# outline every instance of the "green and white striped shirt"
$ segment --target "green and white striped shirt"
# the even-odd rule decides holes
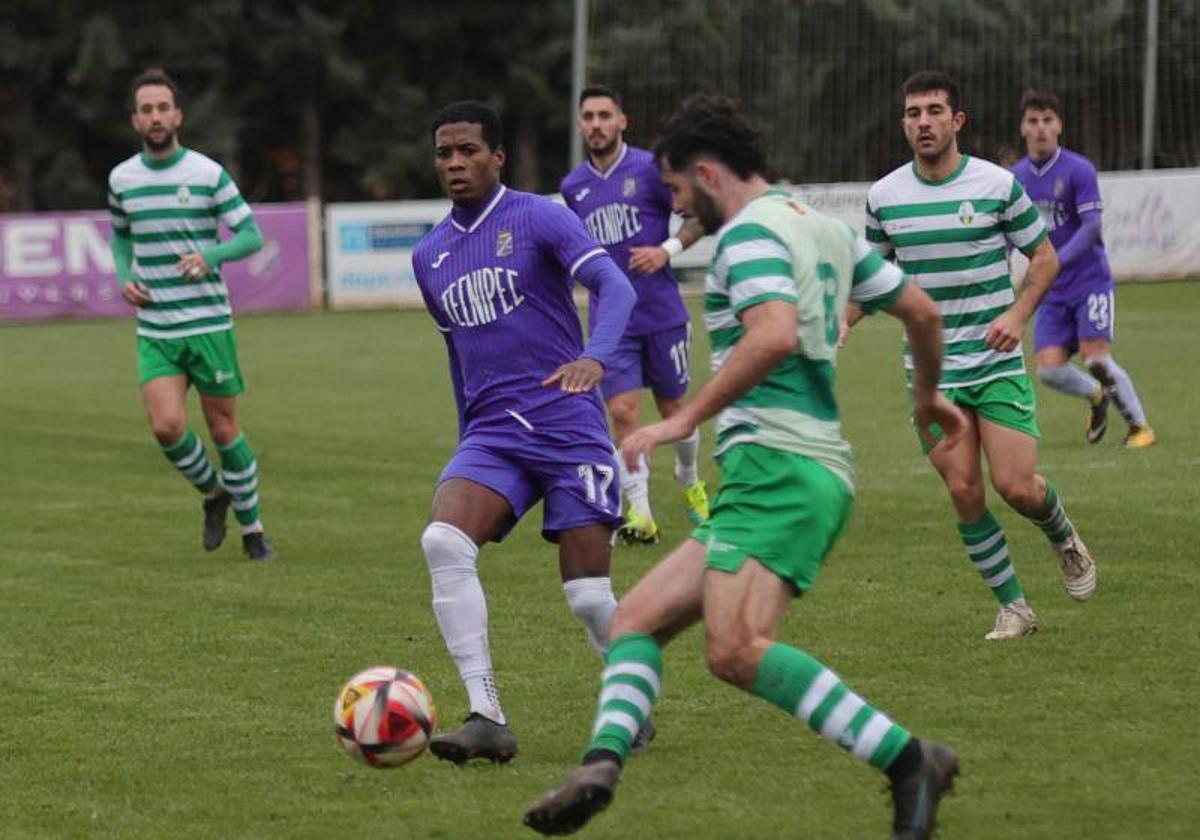
[[[722,410],[716,418],[718,458],[736,444],[753,443],[810,457],[828,468],[853,490],[852,449],[842,436],[834,389],[838,331],[849,299],[871,311],[888,305],[898,296],[905,283],[903,273],[877,255],[848,225],[805,206],[784,191],[771,190],[750,202],[717,232],[717,244],[706,282],[705,322],[711,338],[713,374],[720,369],[744,333],[739,314],[749,307],[771,300],[784,300],[796,305],[799,348],[753,388]]]
[[[177,338],[231,329],[232,314],[225,285],[217,268],[198,281],[183,277],[174,266],[183,255],[218,243],[218,227],[221,220],[234,231],[252,219],[251,211],[231,177],[218,163],[195,151],[183,148],[167,160],[153,160],[143,153],[134,156],[116,166],[110,174],[108,199],[115,236],[132,237],[134,277],[148,288],[151,302],[137,310],[138,335],[150,338]]]
[[[1048,235],[1036,209],[1011,172],[989,162],[963,155],[960,166],[948,177],[935,183],[920,176],[914,163],[904,165],[875,183],[868,192],[866,235],[873,247],[885,257],[895,252],[900,268],[937,302],[943,322],[944,360],[939,388],[963,387],[1025,372],[1021,345],[1009,352],[994,351],[983,341],[990,323],[1015,301],[1008,265],[1006,240],[1027,255]],[[904,351],[906,369],[911,378],[913,361],[906,343]]]

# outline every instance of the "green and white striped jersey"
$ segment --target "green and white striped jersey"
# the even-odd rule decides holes
[[[972,385],[1025,372],[1021,345],[1009,352],[992,351],[983,341],[989,324],[1013,303],[1015,296],[1009,272],[1006,240],[1027,255],[1048,235],[1036,209],[1012,173],[990,162],[964,155],[958,169],[938,183],[926,180],[917,171],[915,162],[901,166],[874,184],[868,192],[866,238],[884,257],[895,252],[900,268],[937,302],[943,322],[944,359],[940,385],[941,389]],[[913,364],[908,344],[904,347],[905,364],[910,378]]]
[[[750,202],[716,233],[717,244],[706,282],[705,322],[711,338],[713,374],[720,369],[744,333],[739,314],[747,308],[771,300],[785,300],[796,305],[799,348],[745,394],[720,411],[716,419],[718,458],[736,444],[749,443],[802,454],[826,466],[853,490],[852,456],[849,444],[842,438],[834,388],[838,332],[849,299],[871,311],[888,305],[898,296],[905,282],[902,272],[878,256],[847,224],[812,210],[781,190],[771,190]]]
[[[218,163],[195,151],[182,148],[174,156],[160,161],[139,153],[116,166],[110,174],[108,199],[115,236],[130,236],[133,242],[133,275],[149,289],[150,303],[137,310],[138,335],[150,338],[177,338],[231,329],[232,314],[225,285],[217,268],[200,280],[185,279],[174,267],[183,255],[218,243],[218,226],[221,221],[234,230],[252,218],[251,211],[231,177]]]

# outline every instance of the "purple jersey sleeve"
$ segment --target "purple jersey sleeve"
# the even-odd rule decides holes
[[[607,253],[591,237],[577,216],[567,208],[550,202],[540,202],[537,207],[536,230],[543,244],[550,249],[559,263],[574,281],[579,269],[584,263]]]
[[[637,296],[628,278],[605,253],[602,257],[586,260],[577,273],[576,278],[594,297],[593,316],[590,339],[582,355],[600,362],[606,368],[610,368],[612,358],[624,333],[632,309],[637,300]]]

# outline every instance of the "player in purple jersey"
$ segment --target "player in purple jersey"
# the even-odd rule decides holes
[[[430,748],[437,757],[459,763],[478,757],[505,763],[517,753],[517,742],[501,708],[490,658],[486,602],[475,565],[480,545],[502,539],[520,517],[540,500],[544,501],[543,536],[559,545],[559,566],[566,598],[597,650],[603,650],[615,605],[609,573],[613,529],[621,524],[616,458],[596,389],[623,333],[635,296],[627,279],[569,211],[539,196],[508,190],[498,178],[505,159],[499,118],[491,108],[476,102],[459,102],[443,108],[432,123],[436,173],[453,206],[450,214],[419,243],[413,253],[414,272],[427,308],[446,340],[460,427],[459,445],[441,474],[421,544],[431,573],[434,611],[443,636],[467,690],[471,711],[459,731],[433,737]],[[595,324],[587,347],[571,293],[577,280],[597,296]]]
[[[1059,258],[1061,271],[1036,313],[1035,348],[1039,379],[1057,391],[1089,400],[1091,406],[1086,431],[1088,442],[1097,443],[1107,428],[1107,406],[1112,400],[1130,427],[1123,444],[1128,448],[1145,448],[1157,440],[1128,374],[1111,357],[1115,319],[1114,284],[1105,253],[1101,230],[1102,203],[1095,168],[1087,158],[1058,145],[1063,128],[1062,109],[1057,95],[1032,89],[1022,98],[1020,131],[1027,144],[1028,156],[1017,162],[1012,171],[1039,209]],[[1071,356],[1078,352],[1092,375],[1068,363]]]
[[[651,388],[661,417],[668,418],[681,409],[690,379],[691,326],[669,260],[704,235],[696,220],[686,220],[674,237],[670,235],[671,197],[650,152],[628,145],[622,136],[628,125],[618,92],[602,85],[585,86],[579,98],[578,129],[587,146],[588,158],[563,179],[559,189],[568,207],[582,219],[592,236],[628,275],[637,294],[637,302],[619,346],[601,384],[618,445],[639,425],[642,388]],[[620,461],[621,485],[628,509],[620,535],[628,542],[651,543],[658,541],[658,530],[649,503],[649,464],[640,462],[634,471]],[[696,525],[708,517],[708,495],[697,471],[699,432],[675,444],[675,478],[681,486],[688,516]],[[595,295],[590,295],[589,324],[595,323]]]

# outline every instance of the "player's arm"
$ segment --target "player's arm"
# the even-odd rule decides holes
[[[590,340],[578,359],[555,370],[542,384],[547,386],[559,383],[562,390],[574,393],[589,391],[599,383],[625,331],[629,316],[636,301],[636,295],[628,279],[603,249],[598,247],[583,256],[574,268],[573,278],[597,297]]]
[[[894,247],[878,218],[876,211],[868,198],[865,214],[865,240],[870,249],[884,259],[894,256]],[[848,303],[839,334],[839,346],[844,346],[849,329],[869,313],[854,300]]]
[[[256,252],[263,247],[264,241],[261,231],[253,217],[249,215],[234,231],[234,236],[230,239],[208,247],[201,249],[200,254],[210,268],[214,269],[226,262],[239,260]]]
[[[1029,258],[1030,264],[1022,286],[1013,304],[990,324],[984,340],[990,348],[1004,352],[1012,351],[1017,347],[1028,321],[1049,289],[1059,271],[1059,260],[1036,208],[1025,193],[1018,180],[1014,177],[1008,204],[1002,216],[1001,226],[1006,238]]]
[[[149,302],[149,293],[145,286],[136,280],[133,271],[133,242],[128,219],[121,203],[110,187],[108,198],[113,234],[110,244],[110,248],[114,262],[114,270],[118,278],[123,299],[132,306],[139,307]]]
[[[1058,251],[1060,268],[1065,269],[1073,265],[1086,256],[1101,238],[1102,228],[1102,201],[1095,169],[1089,165],[1085,169],[1077,170],[1072,177],[1072,193],[1076,212],[1080,220],[1080,227],[1076,232]]]
[[[177,269],[185,277],[197,280],[205,278],[225,262],[239,260],[261,249],[263,245],[263,238],[250,209],[231,177],[221,168],[213,196],[214,209],[220,220],[235,233],[231,239],[183,256],[177,265]]]

